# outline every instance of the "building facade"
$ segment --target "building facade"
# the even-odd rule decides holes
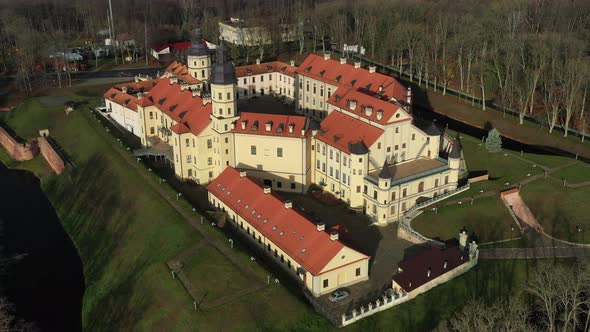
[[[314,224],[293,208],[290,201],[284,201],[274,194],[270,187],[261,185],[257,180],[248,177],[245,171],[241,172],[231,167],[227,168],[207,186],[210,205],[226,214],[226,219],[256,242],[262,250],[279,262],[316,297],[330,293],[334,290],[368,280],[369,257],[339,242],[337,233],[326,233],[324,224]]]
[[[425,127],[412,116],[412,92],[391,77],[376,72],[374,67],[364,68],[358,63],[348,64],[346,59],[334,60],[328,55],[309,55],[300,66],[279,62],[261,63],[235,68],[227,59],[227,51],[223,45],[218,47],[215,59],[202,43],[194,43],[188,55],[188,67],[178,63],[170,64],[163,77],[145,84],[150,90],[127,98],[121,88],[115,87],[105,94],[107,105],[118,110],[112,118],[141,137],[142,145],[149,147],[163,143],[170,148],[169,157],[179,178],[205,184],[213,180],[228,166],[248,171],[274,190],[304,193],[312,183],[367,214],[378,226],[397,221],[416,204],[453,191],[458,187],[461,156],[460,146],[433,124]],[[294,101],[297,114],[290,116],[240,112],[237,100],[270,94]]]

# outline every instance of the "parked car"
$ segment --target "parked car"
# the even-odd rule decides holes
[[[331,294],[329,298],[329,299],[331,302],[335,302],[348,298],[350,295],[351,294],[347,291],[345,290],[337,290]]]

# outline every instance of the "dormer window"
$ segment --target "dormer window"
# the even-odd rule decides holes
[[[305,72],[309,73],[311,71],[312,67],[313,66],[310,66],[306,68],[305,71]]]
[[[258,129],[259,122],[257,121],[255,121],[252,126],[252,130],[257,131]]]
[[[165,102],[167,98],[165,97],[163,98],[162,98],[157,102],[161,105]]]
[[[341,78],[342,80],[342,75],[338,75],[335,79],[336,82],[340,82]]]
[[[262,223],[265,224],[268,222],[268,219],[264,219]]]
[[[284,235],[284,231],[281,231],[279,234],[279,236],[283,236]]]
[[[272,227],[272,231],[274,231],[278,228],[277,227],[276,225]]]
[[[112,93],[111,95],[111,99],[114,98],[115,98],[116,94],[117,93]]]
[[[356,84],[357,80],[353,80],[348,84],[352,87]]]
[[[246,205],[245,207],[246,211],[249,207],[249,205]]]
[[[176,109],[178,105],[174,105],[169,108],[170,112],[172,112]]]
[[[325,70],[323,70],[319,72],[319,76],[322,77],[324,76],[325,72]]]
[[[237,204],[240,204],[241,203],[241,199],[238,199],[237,202]]]
[[[306,252],[306,248],[304,248],[300,251],[302,254]]]

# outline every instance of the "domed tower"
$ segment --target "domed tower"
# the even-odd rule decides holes
[[[389,185],[391,182],[392,177],[393,177],[390,171],[389,166],[387,160],[385,160],[381,171],[378,176],[379,180],[379,181],[378,185],[380,189],[384,189],[385,190],[389,189]]]
[[[237,116],[237,106],[236,97],[237,81],[235,69],[232,63],[227,60],[227,52],[223,42],[218,46],[216,63],[212,67],[210,82],[211,86],[212,112],[213,117],[218,120],[218,125],[214,125],[214,129],[221,133],[231,130],[228,125],[232,123],[223,120]]]
[[[452,145],[451,149],[448,156],[449,166],[452,169],[457,169],[457,171],[460,167],[460,163],[462,154],[461,149],[461,145],[457,137],[453,142]]]
[[[200,29],[196,29],[195,34],[196,38],[188,52],[187,61],[189,72],[190,75],[199,80],[204,81],[208,81],[211,73],[211,53],[207,46],[203,42],[200,31]]]

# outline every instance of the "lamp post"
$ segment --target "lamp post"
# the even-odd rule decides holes
[[[181,193],[177,193],[176,198],[177,202],[179,199],[182,195]]]
[[[234,249],[233,248],[233,239],[230,238],[228,241],[230,244],[230,248]]]

